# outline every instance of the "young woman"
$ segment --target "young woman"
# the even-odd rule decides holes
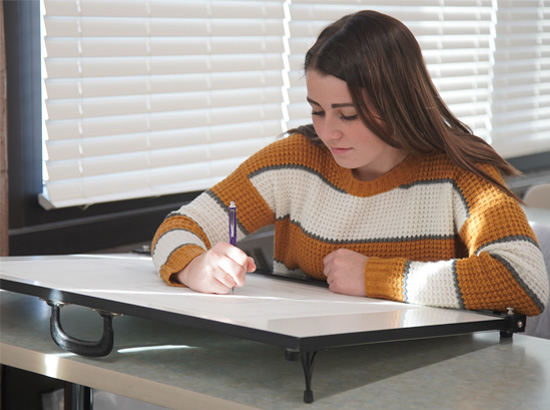
[[[153,260],[160,275],[168,284],[184,286],[200,292],[226,294],[234,287],[244,286],[246,273],[255,270],[254,261],[238,248],[227,243],[228,206],[233,200],[238,206],[238,239],[267,225],[275,224],[274,269],[284,272],[299,270],[314,278],[326,280],[332,292],[449,308],[504,311],[509,307],[528,315],[541,314],[548,299],[549,287],[543,259],[535,237],[515,195],[505,185],[501,176],[517,172],[482,139],[476,136],[448,110],[430,79],[419,47],[412,33],[397,19],[372,11],[364,11],[344,17],[324,29],[305,57],[307,99],[312,109],[313,124],[290,131],[288,135],[251,156],[231,175],[187,205],[168,215],[153,239]]]

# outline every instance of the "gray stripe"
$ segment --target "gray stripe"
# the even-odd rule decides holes
[[[459,301],[459,308],[464,310],[465,308],[464,298],[463,294],[459,285],[458,276],[456,268],[457,261],[456,259],[452,261],[452,267],[453,283],[454,283],[457,300]]]
[[[410,267],[412,262],[409,260],[407,260],[404,271],[403,282],[402,281],[403,297],[403,301],[408,303],[409,302],[408,297],[407,286],[408,278],[410,271]]]
[[[192,234],[200,240],[200,237],[195,233],[186,229],[178,228],[173,228],[175,229],[171,229],[163,233],[157,240],[156,244],[158,245],[158,244],[164,236],[168,234],[176,231],[180,231],[187,232]],[[154,256],[156,252],[157,246],[155,246],[152,256]]]
[[[228,209],[223,202],[212,190],[209,189],[204,191],[204,194],[210,196],[221,208]]]
[[[219,205],[221,209],[223,209],[226,214],[228,214],[228,208],[218,196],[212,191],[209,189],[203,192],[203,194],[209,196]],[[174,211],[169,214],[165,219],[166,221],[169,217],[176,216],[186,216],[178,211]],[[238,228],[246,235],[250,234],[237,219]],[[205,231],[199,222],[193,219],[194,222],[198,224],[201,228],[205,233]],[[238,213],[237,218],[238,220]]]
[[[533,292],[521,277],[514,268],[506,259],[499,255],[490,254],[492,257],[502,263],[516,281],[525,292],[532,300],[541,312],[544,309],[545,303],[539,299],[537,295]]]
[[[180,216],[181,214],[177,211],[171,211],[164,219],[163,221],[165,221],[170,218],[174,216]]]
[[[209,195],[224,211],[228,216],[229,214],[229,207],[225,205],[223,201],[212,191],[210,189],[205,191],[205,194]],[[239,229],[246,235],[250,234],[249,233],[240,222],[239,219],[239,213],[237,208],[237,224]]]

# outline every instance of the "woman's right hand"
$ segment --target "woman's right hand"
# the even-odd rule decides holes
[[[233,287],[240,287],[244,285],[246,273],[256,271],[256,266],[253,259],[240,249],[225,242],[220,242],[209,250],[193,259],[184,269],[177,274],[177,279],[189,288],[195,291],[203,293],[228,294]]]

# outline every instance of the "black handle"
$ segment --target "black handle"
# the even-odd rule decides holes
[[[63,303],[48,300],[46,303],[51,306],[50,329],[51,336],[56,344],[63,349],[81,356],[90,357],[102,357],[106,356],[112,351],[114,340],[114,332],[112,326],[112,318],[114,314],[102,311],[97,311],[103,319],[103,333],[100,340],[94,342],[86,341],[71,337],[65,333],[60,322],[60,309],[63,305]]]

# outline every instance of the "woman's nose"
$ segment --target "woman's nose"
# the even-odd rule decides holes
[[[327,138],[334,139],[338,139],[342,137],[342,131],[339,126],[334,123],[334,121],[328,123],[325,131],[327,136]]]
[[[336,120],[332,119],[326,119],[325,122],[324,130],[326,138],[333,139],[338,139],[342,136],[342,132],[340,127]]]

